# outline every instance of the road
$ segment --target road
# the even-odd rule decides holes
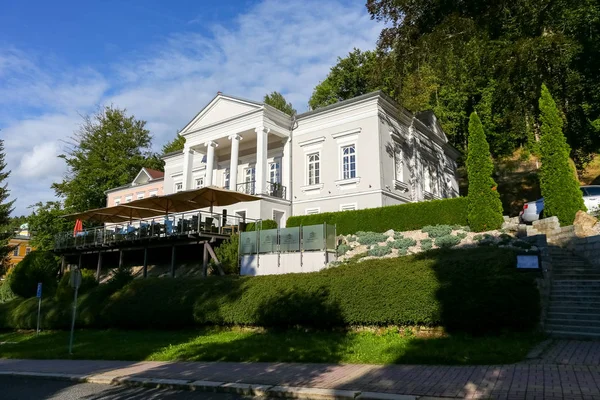
[[[250,400],[251,398],[233,394],[215,393],[207,393],[195,391],[185,391],[161,389],[153,389],[137,387],[118,386],[39,379],[1,376],[0,381],[0,399],[5,400],[53,399],[70,400],[114,400],[118,399],[151,400],[155,399],[178,400]]]

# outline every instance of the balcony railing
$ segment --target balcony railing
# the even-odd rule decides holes
[[[286,187],[279,183],[267,181],[264,189],[263,194],[273,197],[284,199],[286,199]],[[254,195],[259,194],[256,190],[256,181],[249,181],[237,184],[237,191],[247,194]]]
[[[73,232],[63,232],[55,236],[55,249],[64,249],[76,247],[89,247],[113,245],[119,242],[128,242],[154,238],[162,238],[178,236],[199,235],[229,235],[236,232],[244,231],[248,222],[255,222],[256,220],[235,215],[211,213],[200,211],[193,211],[184,213],[168,214],[168,216],[134,220],[128,223],[117,224],[80,231],[74,235]]]

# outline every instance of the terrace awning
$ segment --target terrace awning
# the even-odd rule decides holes
[[[67,215],[64,217],[70,219],[93,220],[112,223],[125,222],[135,219],[140,219],[166,215],[170,213],[180,213],[210,207],[212,213],[213,206],[225,206],[241,202],[255,201],[260,199],[259,197],[216,187],[212,186],[203,188],[181,192],[164,196],[155,196],[130,202],[116,206],[96,209],[74,214]]]

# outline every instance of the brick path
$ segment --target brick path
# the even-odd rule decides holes
[[[217,381],[343,389],[429,396],[470,398],[513,399],[600,399],[600,342],[554,341],[538,359],[514,365],[490,366],[346,365],[266,363],[179,362],[175,363],[155,362],[89,361],[63,360],[0,360],[0,371],[43,372],[74,374],[113,378],[125,376]]]

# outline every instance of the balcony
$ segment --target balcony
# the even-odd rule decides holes
[[[287,199],[287,192],[286,187],[279,183],[267,181],[264,190],[264,194],[268,196],[283,199]],[[250,181],[237,184],[237,191],[245,194],[254,195],[258,194],[256,191],[256,181]]]

